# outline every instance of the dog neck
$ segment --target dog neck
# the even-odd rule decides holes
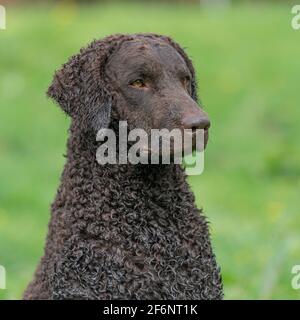
[[[71,126],[68,142],[67,161],[61,179],[61,184],[51,208],[52,214],[47,247],[56,247],[58,251],[63,241],[58,243],[56,235],[58,232],[64,240],[76,235],[80,235],[89,239],[98,237],[101,231],[98,227],[91,227],[98,224],[103,228],[112,228],[113,219],[130,219],[132,214],[137,219],[146,219],[150,221],[157,218],[157,214],[164,216],[168,220],[185,221],[186,213],[192,210],[184,207],[194,203],[194,197],[186,181],[186,176],[181,166],[176,164],[164,165],[134,165],[130,164],[122,165],[100,165],[96,160],[96,153],[97,145],[93,133],[80,132]],[[48,255],[53,254],[47,249]]]

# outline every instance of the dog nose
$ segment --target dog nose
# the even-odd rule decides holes
[[[186,115],[183,119],[182,122],[184,129],[193,129],[191,130],[202,129],[207,130],[210,126],[210,122],[207,116],[206,115],[202,115],[188,114],[190,115]]]

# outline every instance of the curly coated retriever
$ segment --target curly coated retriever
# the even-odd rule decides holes
[[[196,82],[193,65],[181,47],[168,37],[152,34],[135,34],[131,35],[114,35],[95,41],[75,55],[56,73],[47,94],[72,118],[67,147],[67,160],[62,174],[60,186],[51,209],[52,214],[44,254],[33,279],[24,294],[24,299],[223,299],[220,271],[212,251],[207,221],[201,211],[196,208],[194,197],[187,182],[183,167],[175,163],[151,165],[113,164],[99,165],[96,160],[96,151],[99,144],[94,137],[100,128],[116,128],[120,120],[128,120],[128,128],[142,128],[146,131],[152,128],[204,129],[207,143],[209,121],[206,115],[197,104]]]

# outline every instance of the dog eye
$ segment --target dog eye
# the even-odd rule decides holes
[[[146,87],[146,86],[145,82],[141,79],[137,79],[130,83],[130,85],[137,88],[141,88]]]
[[[190,77],[188,76],[186,76],[182,78],[182,82],[184,86],[188,86],[188,85],[190,82]]]

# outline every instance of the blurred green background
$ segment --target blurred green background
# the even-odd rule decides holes
[[[154,32],[169,35],[186,48],[196,67],[201,98],[212,121],[210,140],[205,156],[205,170],[203,175],[189,178],[199,207],[203,206],[210,222],[214,250],[222,270],[226,299],[300,299],[300,291],[291,288],[292,266],[300,263],[300,150],[299,146],[300,132],[300,32],[291,28],[291,6],[284,3],[233,3],[221,6],[200,5],[198,1],[191,3],[116,3],[112,1],[87,5],[64,1],[40,5],[6,5],[8,29],[0,31],[0,262],[7,270],[7,290],[0,290],[0,299],[19,299],[31,277],[42,254],[49,216],[49,207],[55,195],[63,165],[69,119],[44,95],[55,70],[73,54],[93,39],[115,33]]]

